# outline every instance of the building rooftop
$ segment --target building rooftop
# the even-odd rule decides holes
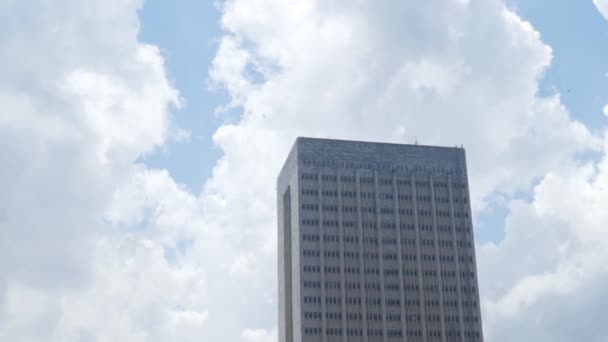
[[[405,172],[420,168],[429,169],[447,173],[466,173],[466,159],[464,147],[450,147],[387,143],[300,137],[296,139],[297,157],[300,164],[305,166],[358,168],[363,169],[399,170]]]

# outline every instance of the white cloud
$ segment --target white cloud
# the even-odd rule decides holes
[[[263,330],[254,330],[246,329],[242,334],[244,341],[249,342],[277,342],[277,334],[276,330],[270,332]]]
[[[584,333],[586,341],[603,341],[608,337],[598,326],[593,313],[601,310],[608,299],[603,288],[608,272],[608,230],[608,212],[604,209],[608,199],[608,135],[605,136],[604,158],[599,162],[554,171],[546,176],[535,189],[533,202],[527,203],[513,203],[507,223],[505,240],[498,245],[487,244],[479,252],[479,263],[482,287],[486,290],[484,303],[486,323],[491,336],[499,337],[508,333],[509,339],[532,338],[539,341],[570,341],[578,337],[582,328],[575,330],[569,327],[587,327],[591,330]],[[529,317],[537,317],[539,321],[529,321]],[[570,322],[565,326],[561,326],[565,321]]]
[[[3,32],[0,36],[0,107],[0,158],[3,162],[0,176],[0,341],[149,341],[155,328],[161,340],[172,340],[167,317],[184,299],[176,295],[180,287],[189,284],[186,268],[177,268],[167,263],[161,243],[157,241],[145,243],[145,236],[130,234],[104,222],[104,213],[117,188],[141,171],[134,163],[138,157],[162,145],[171,133],[169,107],[178,104],[178,94],[167,80],[162,59],[157,48],[137,41],[139,26],[137,11],[141,6],[141,1],[99,1],[25,2],[8,0],[0,5]],[[184,306],[184,312],[205,312],[200,308]]]
[[[345,5],[310,2],[297,6],[282,5],[278,2],[249,2],[229,1],[225,6],[224,24],[233,34],[222,40],[216,64],[211,73],[215,80],[226,87],[231,95],[245,107],[245,116],[237,128],[218,130],[217,141],[248,126],[268,127],[273,133],[281,126],[283,137],[299,134],[324,135],[413,142],[416,136],[421,143],[462,144],[477,158],[471,160],[471,172],[478,180],[474,189],[478,201],[495,187],[508,192],[525,185],[535,176],[556,165],[573,152],[595,143],[582,125],[570,121],[558,98],[536,98],[537,81],[551,60],[550,49],[541,43],[536,32],[497,1],[464,4],[430,2],[425,5],[369,4]],[[247,73],[248,68],[257,68],[269,80],[262,84],[253,83]],[[228,68],[224,65],[226,50],[240,57],[238,65]],[[543,129],[552,127],[550,135]]]
[[[32,2],[4,1],[0,6],[5,29],[0,41],[0,105],[0,158],[7,162],[0,174],[0,340],[39,341],[276,341],[276,266],[275,177],[292,142],[299,135],[412,142],[416,136],[422,144],[466,144],[476,209],[483,208],[485,196],[499,190],[505,199],[516,189],[528,189],[533,180],[541,179],[532,202],[512,201],[505,240],[497,245],[485,245],[479,255],[489,340],[503,341],[508,326],[517,326],[521,340],[560,341],[553,335],[569,327],[555,322],[564,317],[583,325],[587,315],[558,315],[553,300],[578,313],[589,312],[607,301],[600,291],[605,272],[604,238],[607,164],[576,165],[573,154],[602,145],[583,125],[571,119],[558,98],[537,96],[538,81],[551,61],[551,49],[541,43],[537,32],[498,1],[348,2],[253,0],[231,0],[222,4],[222,24],[225,30],[209,75],[216,86],[226,91],[243,114],[238,122],[220,126],[213,139],[224,153],[199,197],[189,193],[162,170],[149,170],[133,161],[163,144],[169,137],[183,137],[178,128],[171,127],[168,107],[178,104],[178,95],[167,80],[158,48],[137,42],[139,1],[95,1],[86,3],[66,0],[62,3]],[[589,328],[585,341],[601,341],[603,332]]]
[[[597,8],[600,13],[608,20],[608,1],[604,0],[593,0],[593,2]]]
[[[240,122],[222,126],[213,137],[225,153],[206,185],[202,198],[208,225],[222,231],[238,252],[236,265],[244,264],[241,260],[257,260],[258,277],[274,274],[275,268],[264,263],[274,259],[274,194],[267,189],[273,189],[276,173],[295,137],[299,135],[405,142],[413,142],[415,137],[423,144],[466,145],[476,210],[482,210],[486,196],[499,191],[503,199],[518,190],[529,190],[534,181],[543,180],[537,196],[559,169],[581,172],[573,156],[580,151],[601,149],[601,139],[592,135],[584,125],[572,119],[558,96],[538,96],[538,82],[551,62],[551,49],[543,44],[533,27],[506,8],[502,1],[453,2],[439,1],[382,3],[303,1],[296,5],[275,1],[232,1],[224,2],[222,23],[226,31],[210,73],[217,86],[224,88],[232,98],[232,104],[244,109]],[[527,314],[538,309],[539,300],[561,298],[571,301],[580,284],[566,276],[578,270],[575,266],[558,262],[567,254],[583,258],[568,244],[571,228],[550,214],[537,218],[535,205],[548,204],[539,197],[532,203],[513,201],[506,240],[497,246],[486,245],[480,257],[489,259],[482,267],[489,340],[503,341],[507,325],[518,325],[522,335],[540,336],[547,341],[542,322],[531,321]],[[274,321],[266,320],[257,325],[250,321],[246,328],[271,328]],[[276,303],[262,303],[255,307],[274,314]],[[522,237],[542,239],[542,244],[533,244]],[[588,277],[595,277],[601,269],[588,269]],[[256,259],[250,258],[251,250],[260,256]],[[529,247],[534,253],[523,253]]]

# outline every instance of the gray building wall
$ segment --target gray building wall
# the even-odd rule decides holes
[[[426,342],[483,341],[477,284],[475,253],[464,149],[453,148],[302,138],[298,138],[278,178],[279,304],[279,341],[284,342],[320,341],[324,342],[343,341],[422,341]]]

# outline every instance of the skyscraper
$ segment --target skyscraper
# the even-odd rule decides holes
[[[303,138],[298,138],[291,151],[278,178],[279,342],[338,341],[478,342],[483,340],[465,155],[463,148],[454,148]]]

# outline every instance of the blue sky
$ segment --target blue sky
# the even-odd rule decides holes
[[[571,112],[572,116],[592,127],[600,127],[606,122],[601,112],[608,99],[608,25],[591,1],[571,1],[526,0],[513,2],[512,6],[523,18],[531,22],[535,29],[540,32],[542,40],[553,49],[554,59],[552,64],[541,84],[541,93],[553,93],[556,88],[561,95],[563,102]]]
[[[159,46],[162,50],[169,76],[185,100],[183,108],[175,111],[176,124],[192,132],[191,140],[184,142],[170,142],[163,149],[143,158],[144,162],[151,167],[168,169],[174,180],[185,185],[194,193],[199,192],[221,153],[213,144],[211,135],[229,116],[225,114],[218,116],[214,114],[215,109],[228,101],[225,93],[220,89],[213,90],[208,87],[208,69],[215,54],[221,34],[220,13],[212,2],[182,1],[177,5],[159,0],[148,0],[140,14],[142,25],[141,36],[142,40]],[[554,60],[539,84],[539,92],[544,95],[560,94],[562,101],[574,118],[581,121],[592,129],[601,130],[606,119],[601,113],[608,100],[608,25],[591,1],[512,0],[507,3],[525,20],[529,21],[541,35],[541,39],[553,49]],[[507,209],[495,204],[477,216],[477,241],[481,243],[489,241],[498,242],[503,238],[505,217],[509,214]],[[523,193],[521,198],[529,198],[529,194]]]
[[[164,150],[145,157],[145,163],[151,167],[166,168],[174,178],[194,192],[200,191],[203,183],[210,175],[215,162],[221,155],[219,150],[212,145],[212,134],[226,117],[218,117],[214,114],[215,108],[224,104],[227,100],[222,91],[210,91],[208,83],[208,69],[216,51],[221,31],[219,23],[220,15],[212,1],[181,1],[177,3],[157,0],[147,1],[141,13],[141,40],[159,46],[163,53],[169,78],[179,90],[184,101],[183,107],[175,112],[176,125],[187,129],[193,134],[188,142],[170,143]]]

